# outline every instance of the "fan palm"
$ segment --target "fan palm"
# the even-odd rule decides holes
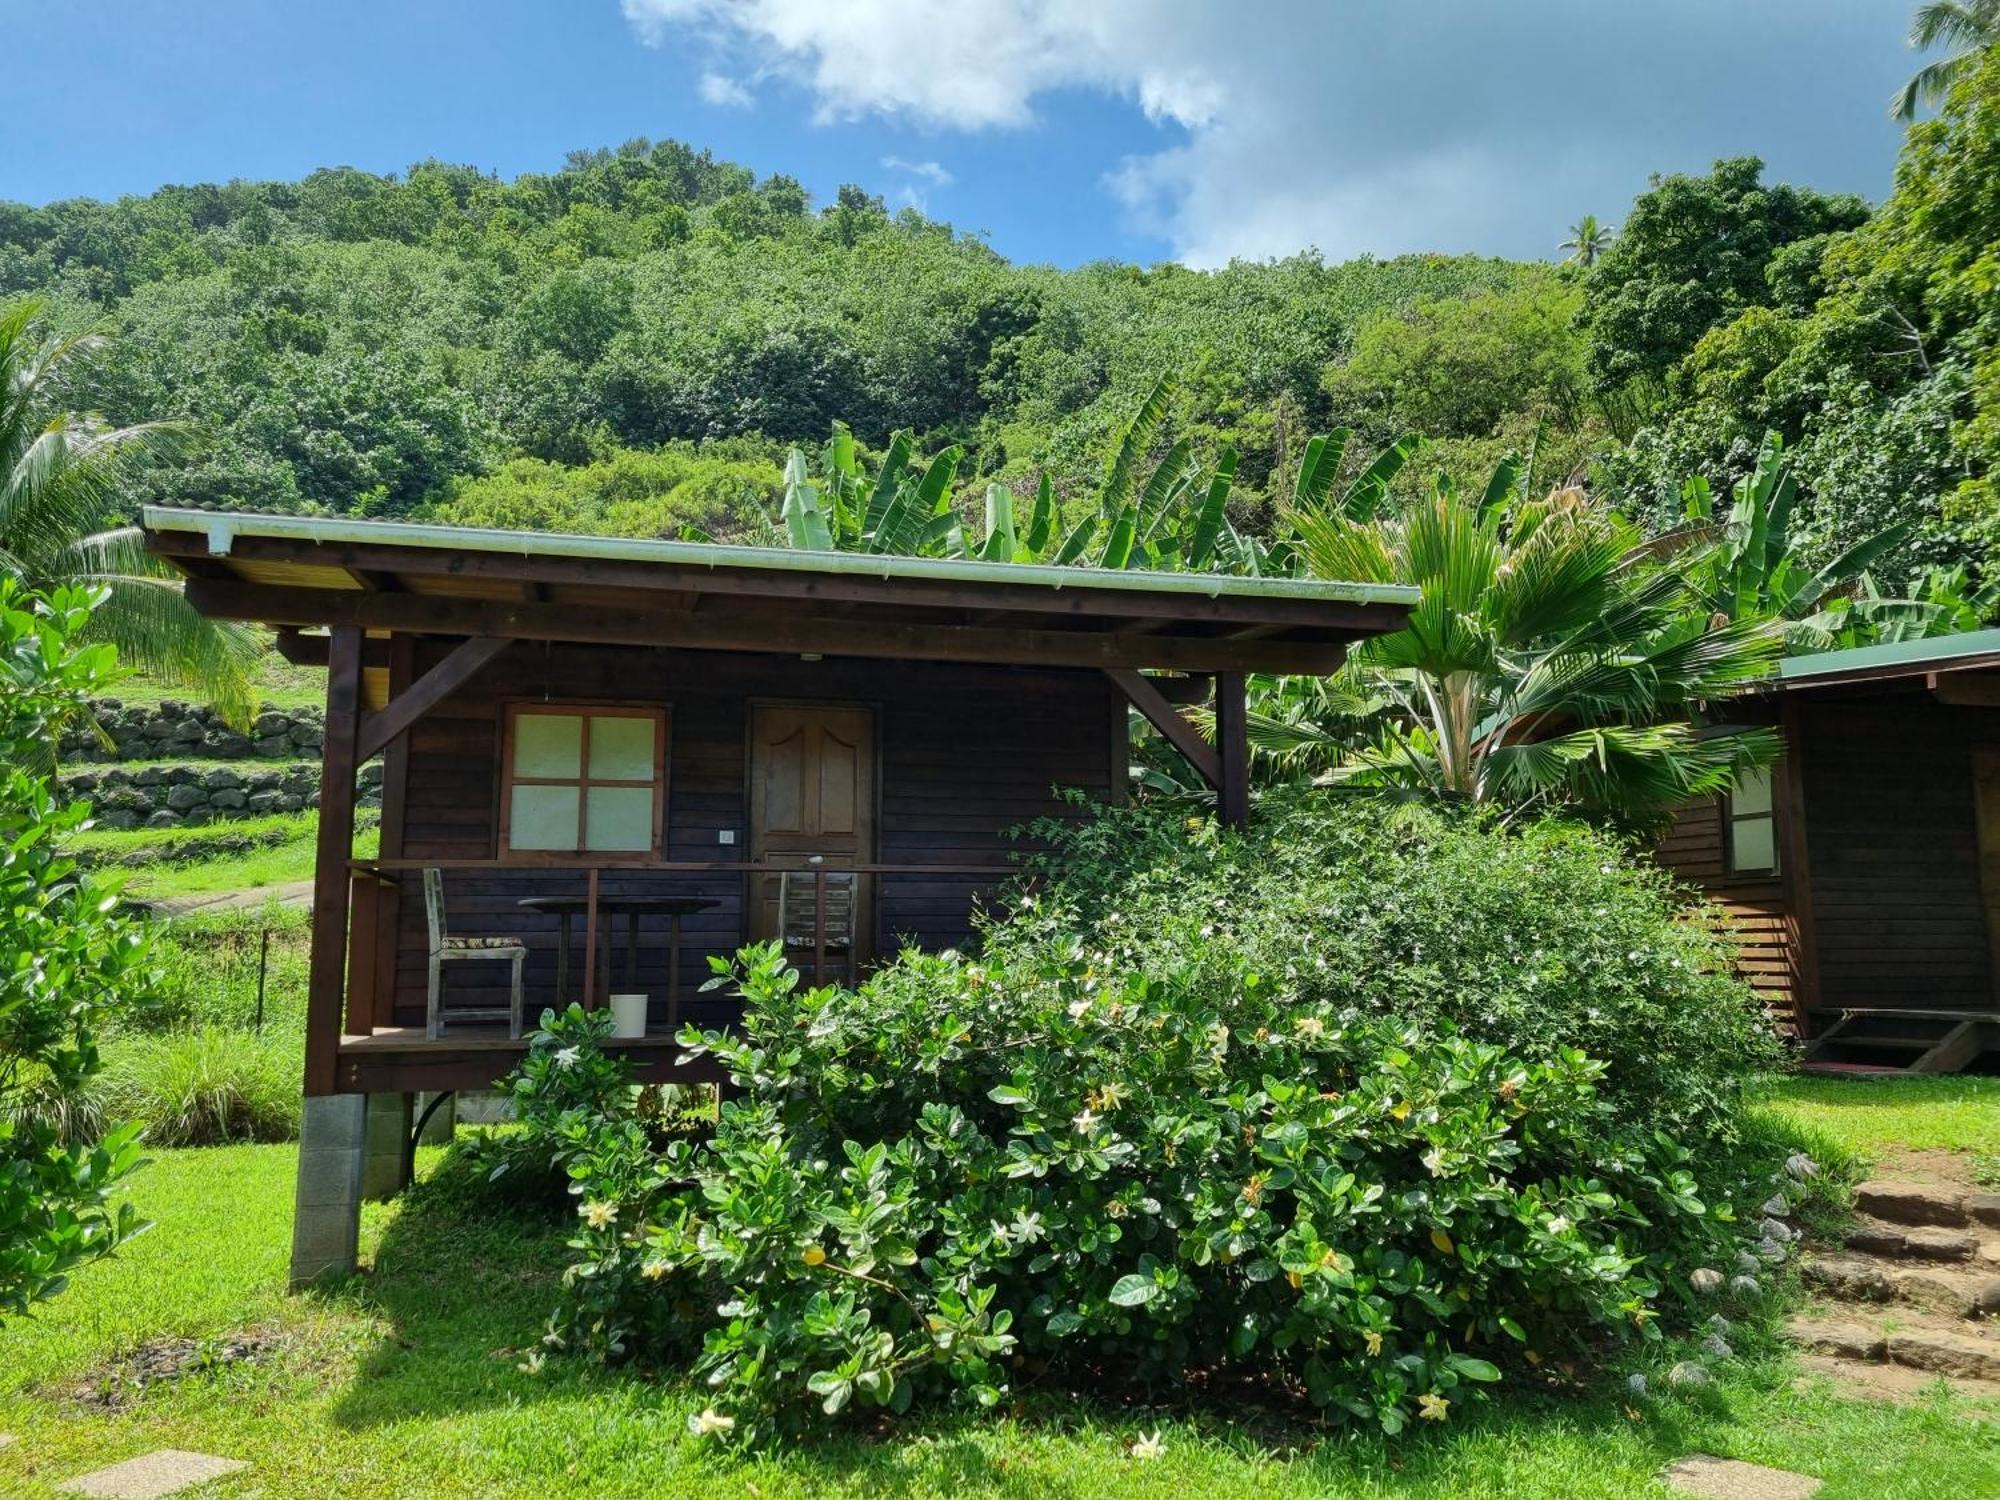
[[[257,706],[250,670],[261,649],[256,634],[244,627],[207,620],[185,602],[172,570],[147,554],[137,528],[127,524],[121,497],[133,464],[170,442],[176,433],[162,423],[113,428],[93,418],[65,412],[60,403],[64,368],[100,345],[101,334],[53,329],[38,298],[0,306],[0,570],[38,591],[72,583],[101,594],[88,633],[117,646],[122,660],[205,696],[231,720],[245,720]]]
[[[1570,229],[1570,238],[1562,243],[1558,248],[1569,252],[1565,262],[1578,264],[1587,269],[1594,266],[1611,244],[1613,232],[1609,226],[1602,225],[1594,214],[1586,214]]]
[[[1916,10],[1908,40],[1911,47],[1922,51],[1941,46],[1952,49],[1948,55],[1919,69],[1891,100],[1891,117],[1904,123],[1913,120],[1920,105],[1942,102],[1954,83],[1972,69],[1980,53],[2000,43],[2000,0],[1934,0]]]
[[[1683,569],[1662,564],[1638,531],[1573,488],[1533,501],[1520,492],[1521,465],[1510,457],[1479,496],[1467,496],[1443,475],[1430,494],[1380,516],[1357,518],[1332,505],[1299,509],[1292,516],[1299,554],[1311,576],[1418,585],[1423,595],[1405,628],[1362,644],[1352,654],[1336,709],[1364,709],[1369,694],[1385,705],[1372,738],[1356,738],[1352,721],[1329,725],[1296,698],[1254,711],[1252,731],[1260,751],[1296,765],[1324,767],[1320,780],[1413,796],[1494,805],[1513,811],[1569,806],[1641,824],[1658,820],[1685,799],[1728,789],[1743,770],[1771,763],[1779,750],[1775,734],[1757,728],[1704,733],[1692,722],[1700,706],[1766,674],[1782,647],[1779,630],[1763,620],[1717,620],[1704,613]]]

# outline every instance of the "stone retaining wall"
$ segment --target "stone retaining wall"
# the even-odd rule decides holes
[[[296,763],[267,770],[240,771],[231,767],[194,764],[148,764],[69,773],[59,779],[67,797],[90,800],[98,827],[115,828],[197,826],[222,820],[301,811],[318,805],[319,768],[316,763]],[[382,769],[379,761],[362,766],[358,777],[360,806],[379,806]]]
[[[165,760],[218,759],[265,759],[283,762],[317,757],[323,742],[323,713],[317,709],[266,710],[257,717],[247,733],[230,727],[209,707],[169,699],[157,705],[126,704],[111,697],[96,702],[99,723],[112,742],[109,747],[86,729],[74,729],[62,737],[59,747],[63,761],[76,764]]]

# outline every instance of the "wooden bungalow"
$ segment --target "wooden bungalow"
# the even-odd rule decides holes
[[[327,667],[326,727],[312,924],[295,1281],[353,1263],[359,1196],[401,1185],[413,1094],[488,1087],[516,1064],[522,1026],[560,996],[600,1006],[615,990],[646,1032],[617,1044],[645,1078],[695,1080],[671,1037],[682,1021],[727,1022],[732,1002],[699,991],[711,955],[781,935],[808,973],[851,974],[907,944],[934,948],[966,942],[977,902],[1010,872],[1010,829],[1075,809],[1057,787],[1115,801],[1126,787],[1129,712],[1143,713],[1190,761],[1232,823],[1248,815],[1244,673],[1331,673],[1353,639],[1400,625],[1416,591],[1335,583],[867,556],[152,508],[141,519],[150,550],[186,574],[186,598],[206,615],[273,626],[288,657]],[[354,858],[356,769],[379,754],[384,770],[379,854]],[[1174,705],[1213,700],[1217,742],[1201,739]]]
[[[1740,940],[1742,970],[1769,998],[1778,1020],[1805,1041],[1808,1067],[1934,1072],[1992,1068],[2000,1059],[2000,630],[1787,658],[1773,684],[1733,706],[1732,717],[1777,724],[1787,746],[1778,768],[1734,794],[1686,806],[1656,852],[1661,862],[1696,884],[1728,914]]]

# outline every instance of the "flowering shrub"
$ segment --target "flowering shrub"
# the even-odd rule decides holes
[[[803,989],[773,946],[745,950],[730,977],[744,998],[743,1032],[683,1035],[726,1067],[735,1087],[711,1141],[645,1148],[629,1090],[599,1098],[594,1124],[567,1110],[562,1130],[595,1143],[567,1154],[579,1225],[550,1344],[614,1355],[688,1355],[717,1392],[699,1430],[747,1435],[794,1430],[860,1407],[901,1411],[921,1397],[992,1406],[1022,1379],[1169,1383],[1195,1372],[1263,1381],[1341,1417],[1397,1432],[1413,1420],[1445,1421],[1508,1368],[1591,1351],[1610,1338],[1646,1337],[1702,1301],[1689,1276],[1736,1254],[1734,1214],[1697,1182],[1694,1157],[1667,1135],[1621,1128],[1600,1092],[1605,1065],[1569,1048],[1524,1057],[1488,1042],[1317,1005],[1302,1008],[1249,965],[1214,962],[1158,973],[1109,968],[1085,945],[995,942],[986,958],[908,955],[855,991]],[[580,1012],[537,1037],[515,1095],[602,1064]]]

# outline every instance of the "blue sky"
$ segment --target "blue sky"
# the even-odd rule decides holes
[[[1580,212],[1616,221],[1652,170],[1700,170],[1718,154],[1761,154],[1778,177],[1880,198],[1889,186],[1898,134],[1886,119],[1886,97],[1913,66],[1900,0],[972,0],[0,0],[8,101],[0,116],[0,197],[27,201],[146,192],[165,182],[299,176],[321,164],[394,171],[431,155],[509,175],[557,167],[567,149],[677,136],[759,170],[794,174],[821,200],[848,180],[987,236],[1009,257],[1069,264],[1100,257],[1209,264],[1317,247],[1332,256],[1425,249],[1546,256]]]

